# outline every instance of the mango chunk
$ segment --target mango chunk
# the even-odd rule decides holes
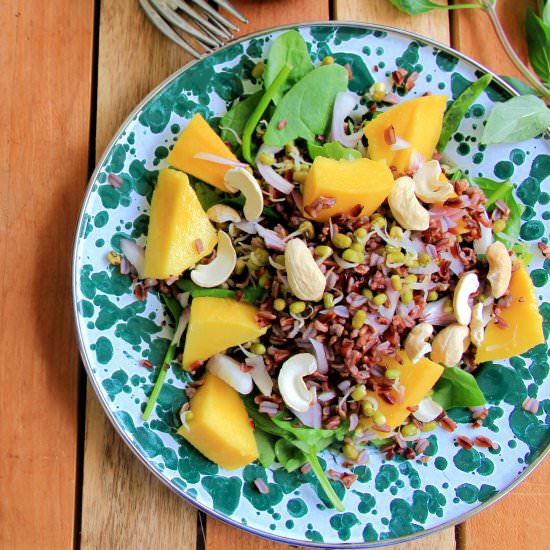
[[[503,309],[501,315],[508,325],[504,330],[492,321],[487,326],[482,344],[477,350],[475,359],[477,363],[492,361],[509,358],[525,352],[535,346],[544,342],[543,320],[538,307],[535,290],[529,274],[523,264],[519,262],[519,268],[512,273],[509,290],[513,300],[511,307]]]
[[[385,358],[383,362],[388,368],[400,370],[400,382],[405,388],[404,399],[402,403],[392,405],[386,402],[377,395],[376,392],[371,391],[367,392],[368,396],[375,398],[379,403],[378,409],[386,418],[386,423],[392,430],[399,426],[409,416],[410,412],[407,408],[418,405],[421,401],[433,387],[443,373],[444,367],[424,357],[414,365],[403,350],[399,354],[403,361],[402,365],[392,358]]]
[[[197,361],[204,361],[217,353],[223,352],[229,348],[254,340],[265,334],[267,327],[260,327],[256,321],[257,308],[247,303],[225,298],[199,297],[192,300],[190,318],[185,341],[182,364],[185,370],[190,370],[190,366]]]
[[[313,217],[314,220],[325,222],[332,216],[339,213],[348,213],[357,205],[363,205],[362,215],[371,215],[390,194],[394,184],[392,173],[384,162],[379,162],[364,158],[349,160],[338,160],[318,156],[314,160],[304,185],[303,202],[305,210],[320,197],[331,197],[337,199],[333,207],[319,210]]]
[[[210,373],[206,373],[204,381],[190,401],[190,409],[193,415],[186,423],[189,429],[182,425],[177,432],[206,457],[226,470],[234,470],[242,467],[259,457],[253,430],[243,402],[237,392],[223,381]]]
[[[395,166],[400,173],[410,168],[412,152],[416,151],[426,160],[431,160],[442,129],[443,117],[447,103],[447,96],[439,95],[430,95],[409,100],[391,108],[378,116],[364,126],[364,133],[368,140],[368,156],[375,160],[385,160],[389,166]],[[391,140],[387,139],[387,130],[393,126],[396,137],[406,141],[411,146],[404,149],[392,150]]]
[[[165,169],[160,171],[157,184],[153,194],[145,256],[144,278],[164,279],[178,275],[212,252],[217,242],[217,232],[210,222],[189,182],[187,175],[175,170]]]
[[[171,165],[192,175],[203,181],[212,185],[222,190],[227,191],[224,181],[224,176],[230,166],[207,160],[195,158],[197,153],[207,153],[234,161],[239,161],[236,157],[209,125],[199,112],[193,117],[176,142],[167,160]]]

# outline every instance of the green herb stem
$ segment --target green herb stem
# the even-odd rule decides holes
[[[342,512],[345,510],[344,505],[334,490],[320,464],[316,452],[309,452],[307,457],[313,471],[326,495],[334,507],[337,511]]]
[[[152,412],[158,398],[171,363],[173,361],[176,349],[176,344],[170,344],[165,356],[156,381],[151,394],[149,398],[145,409],[142,415],[142,420],[148,420]]]
[[[251,164],[253,163],[251,152],[251,147],[252,135],[261,117],[267,108],[273,97],[279,88],[284,84],[292,70],[292,66],[287,63],[282,68],[277,76],[266,90],[250,117],[247,121],[243,131],[242,142],[242,150],[244,159]]]
[[[492,3],[491,0],[480,0],[482,9],[486,12],[506,53],[518,70],[530,85],[548,101],[550,100],[550,90],[543,85],[532,73],[519,57],[510,43],[507,37]]]
[[[488,199],[484,206],[487,210],[491,206],[497,201],[505,197],[505,196],[509,190],[513,189],[509,181],[504,181],[506,182],[502,182],[502,185],[488,197]]]

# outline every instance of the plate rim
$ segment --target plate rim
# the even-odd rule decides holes
[[[74,234],[71,266],[71,292],[73,317],[80,355],[85,368],[87,377],[102,408],[115,430],[139,461],[159,480],[172,491],[199,510],[227,524],[249,533],[271,541],[313,548],[349,549],[354,548],[377,548],[417,540],[434,534],[464,522],[496,503],[529,477],[550,453],[550,442],[535,460],[512,482],[493,496],[470,510],[449,521],[434,527],[400,537],[369,542],[343,542],[331,544],[281,536],[246,525],[207,506],[165,479],[138,450],[128,434],[121,429],[113,411],[106,400],[92,371],[92,365],[84,342],[79,319],[77,296],[78,282],[78,251],[82,225],[86,216],[88,204],[92,196],[92,189],[99,173],[113,147],[136,116],[151,99],[182,74],[197,64],[237,44],[275,32],[306,27],[348,27],[393,33],[425,43],[469,63],[479,70],[492,76],[493,80],[513,96],[521,95],[502,78],[484,65],[465,54],[441,42],[411,31],[387,25],[347,20],[336,21],[306,21],[275,26],[258,30],[236,38],[214,51],[190,61],[167,77],[143,97],[118,128],[102,153],[88,181],[79,214]]]

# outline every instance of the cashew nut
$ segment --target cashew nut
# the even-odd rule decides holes
[[[413,175],[416,196],[426,203],[432,203],[443,202],[454,195],[454,187],[449,181],[441,181],[440,178],[442,172],[440,164],[437,160],[429,160]]]
[[[431,422],[437,418],[443,411],[443,408],[429,397],[427,397],[418,404],[418,409],[412,413],[414,417],[418,420],[422,422]]]
[[[432,343],[431,359],[436,362],[442,364],[447,367],[453,367],[459,363],[462,356],[469,344],[469,327],[454,323],[448,326],[439,332],[435,337]]]
[[[306,375],[314,373],[317,369],[317,364],[314,356],[309,353],[301,353],[292,356],[284,362],[279,372],[278,381],[279,391],[283,400],[288,407],[299,412],[306,412],[309,408],[311,403],[315,398],[315,391],[308,389],[303,379]]]
[[[295,296],[301,300],[314,301],[319,301],[323,296],[326,285],[326,279],[303,240],[296,238],[286,242],[285,255],[285,264],[287,272],[287,276],[290,289]]]
[[[217,254],[214,260],[208,264],[198,264],[190,274],[191,280],[196,284],[202,287],[210,288],[220,285],[228,279],[235,268],[237,257],[231,239],[225,232],[220,230],[218,234]]]
[[[484,303],[479,302],[474,305],[472,312],[472,317],[470,325],[470,333],[472,342],[476,347],[480,347],[484,339],[485,322],[484,321]]]
[[[500,241],[496,241],[488,247],[486,253],[489,265],[489,271],[487,277],[491,285],[491,292],[493,297],[498,298],[502,296],[508,289],[510,283],[512,271],[512,261],[505,246]]]
[[[207,215],[210,220],[216,223],[233,222],[240,222],[241,218],[238,212],[230,206],[218,203],[210,207],[207,211]]]
[[[405,351],[411,362],[415,364],[425,355],[431,351],[431,345],[426,341],[433,333],[433,326],[428,323],[421,323],[412,328],[405,341]]]
[[[252,375],[248,372],[242,371],[240,363],[228,356],[223,354],[216,354],[210,358],[206,365],[207,370],[225,382],[238,392],[242,394],[247,394],[251,392],[253,388]]]
[[[469,303],[469,297],[479,289],[479,280],[477,276],[474,272],[468,272],[461,276],[455,290],[453,298],[453,307],[456,319],[458,323],[465,326],[469,325],[471,319],[472,313],[471,307]]]
[[[394,186],[388,198],[388,202],[392,213],[396,221],[405,229],[422,231],[428,229],[429,225],[429,213],[420,203],[416,197],[415,192],[415,183],[413,179],[407,176],[399,177],[394,183]]]
[[[245,198],[245,204],[243,210],[245,218],[250,221],[256,220],[261,216],[263,209],[263,197],[260,186],[252,174],[242,167],[228,169],[224,177],[224,182],[228,190],[231,192],[241,191]]]

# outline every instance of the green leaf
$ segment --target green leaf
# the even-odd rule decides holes
[[[491,111],[481,139],[483,144],[506,143],[513,143],[523,141],[535,137],[544,131],[550,124],[550,112],[543,100],[532,95],[513,97],[505,102],[495,104]]]
[[[212,186],[203,182],[198,180],[193,180],[191,184],[198,198],[201,205],[205,211],[215,204],[221,202],[222,196],[216,192]]]
[[[235,135],[242,137],[246,123],[262,97],[263,91],[258,92],[246,97],[233,105],[231,109],[223,116],[220,122],[220,136],[223,141],[231,143],[234,148],[240,145]]]
[[[466,4],[444,5],[435,3],[429,0],[389,0],[391,4],[401,11],[410,15],[417,15],[430,12],[437,9],[450,9],[479,8],[480,4]]]
[[[530,263],[534,257],[534,255],[531,251],[530,245],[526,243],[522,242],[518,242],[512,246],[513,252],[517,255],[518,259],[527,267]]]
[[[318,67],[306,75],[285,94],[278,104],[265,132],[264,141],[265,145],[281,147],[295,139],[300,138],[313,142],[317,134],[323,134],[327,133],[331,118],[335,98],[338,93],[346,90],[348,82],[348,71],[337,63]]]
[[[443,374],[435,386],[432,398],[435,401],[446,410],[457,407],[472,407],[484,405],[486,400],[474,376],[458,367],[454,367],[445,369]]]
[[[266,468],[271,466],[275,459],[275,449],[276,441],[273,437],[257,427],[254,429],[254,434],[259,455],[259,461],[262,466]]]
[[[533,68],[540,78],[546,83],[550,81],[550,26],[539,17],[535,13],[529,6],[526,15],[525,25],[527,40],[529,59]]]
[[[436,147],[439,152],[443,152],[448,143],[458,128],[462,120],[474,102],[479,96],[489,85],[492,79],[492,75],[488,74],[483,76],[463,90],[461,94],[456,98],[446,110],[443,120],[443,125],[440,137]]]
[[[272,43],[269,50],[264,76],[265,88],[268,88],[286,64],[290,65],[292,69],[284,85],[280,87],[273,96],[272,101],[277,105],[284,94],[284,93],[307,74],[313,70],[313,64],[309,55],[307,45],[300,33],[295,30],[291,30],[277,37]]]
[[[278,462],[289,472],[291,472],[301,467],[307,460],[303,452],[290,442],[283,438],[276,440],[274,451]]]
[[[519,237],[521,226],[521,217],[524,211],[525,207],[516,200],[513,192],[514,188],[510,180],[504,181],[497,181],[486,178],[474,178],[474,182],[483,190],[488,199],[485,207],[489,213],[494,210],[496,200],[503,200],[510,209],[510,214],[506,224],[506,228],[502,233],[509,238],[503,237],[502,234],[497,234],[496,238],[501,241],[511,250]]]
[[[536,90],[525,83],[521,80],[517,78],[510,76],[501,76],[501,78],[513,88],[521,95],[532,95],[539,96],[540,94]]]
[[[182,306],[176,298],[170,295],[160,292],[161,299],[165,305],[169,312],[173,320],[177,323],[180,317],[183,310]]]
[[[542,18],[545,24],[550,26],[550,3],[546,2],[542,11]]]
[[[330,158],[337,160],[345,159],[350,160],[361,158],[362,156],[360,152],[354,149],[345,147],[338,142],[331,142],[320,145],[308,141],[307,146],[310,157],[314,160],[318,156]]]

